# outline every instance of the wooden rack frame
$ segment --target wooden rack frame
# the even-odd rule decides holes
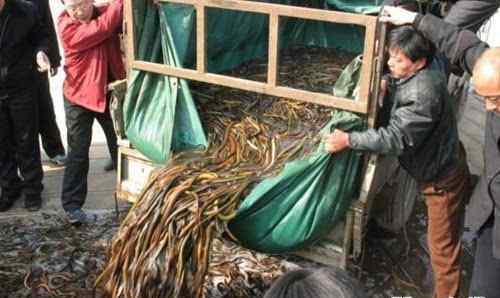
[[[149,62],[136,60],[135,51],[135,41],[132,0],[126,0],[125,7],[125,15],[127,46],[127,59],[129,68],[198,81],[275,96],[288,98],[342,109],[365,114],[369,114],[369,118],[373,118],[373,102],[370,106],[370,98],[375,98],[378,91],[378,76],[380,71],[377,56],[382,55],[376,47],[380,47],[384,42],[377,42],[376,36],[377,30],[377,18],[373,16],[362,15],[325,10],[250,1],[232,0],[158,0],[162,2],[166,2],[191,5],[196,9],[196,53],[197,61],[196,70]],[[359,100],[352,100],[323,93],[313,92],[281,86],[277,84],[279,62],[278,55],[280,17],[289,17],[334,23],[353,24],[365,27],[365,33],[363,57],[363,63],[361,71],[360,93]],[[260,82],[207,72],[206,65],[206,24],[205,19],[207,7],[264,14],[269,15],[269,30],[268,71],[267,82]]]

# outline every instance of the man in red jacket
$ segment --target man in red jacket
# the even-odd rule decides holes
[[[89,167],[89,150],[91,142],[93,120],[97,120],[103,129],[106,137],[109,151],[114,163],[117,159],[117,144],[112,122],[109,112],[109,95],[107,89],[108,82],[125,78],[125,70],[121,55],[119,35],[123,16],[123,0],[115,0],[108,6],[98,8],[92,5],[92,0],[64,0],[65,10],[58,18],[58,28],[64,52],[65,62],[64,68],[66,75],[63,90],[68,138],[68,156],[63,181],[62,198],[62,204],[71,224],[79,224],[87,221],[87,216],[81,209],[85,201],[87,190],[87,178]]]

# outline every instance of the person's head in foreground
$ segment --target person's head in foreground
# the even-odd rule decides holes
[[[394,28],[389,34],[388,43],[389,58],[387,63],[392,77],[399,79],[403,79],[411,76],[420,70],[424,68],[427,64],[431,62],[434,54],[434,49],[431,43],[411,26],[407,25]]]
[[[270,289],[265,293],[264,298],[363,298],[367,297],[363,290],[361,285],[354,279],[349,276],[346,272],[334,267],[324,267],[313,269],[302,269],[290,271],[286,273],[274,282]]]
[[[485,101],[485,106],[487,111],[500,113],[500,48],[490,48],[483,53],[477,61],[472,71],[473,75],[471,80],[476,93],[483,97]]]

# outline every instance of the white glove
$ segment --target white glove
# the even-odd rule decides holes
[[[41,72],[45,72],[50,70],[51,69],[50,62],[49,58],[47,56],[43,51],[39,51],[36,55],[36,62],[38,66],[38,71]]]
[[[380,16],[380,21],[385,22],[391,23],[398,26],[400,25],[411,24],[413,23],[417,15],[417,13],[409,11],[399,7],[389,6],[384,6]]]

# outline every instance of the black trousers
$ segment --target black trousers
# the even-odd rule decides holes
[[[113,161],[117,162],[117,141],[109,111],[109,101],[105,113],[98,113],[72,103],[64,98],[64,104],[66,117],[67,133],[68,153],[63,181],[62,198],[62,205],[65,211],[71,211],[82,208],[86,198],[88,189],[87,179],[89,168],[89,151],[91,143],[92,133],[92,127],[94,119],[98,121],[104,132],[107,142],[109,152]]]
[[[469,296],[475,296],[488,298],[491,297],[500,297],[500,259],[494,257],[492,249],[493,249],[492,237],[493,233],[493,222],[494,218],[493,214],[483,228],[482,228],[476,241],[476,248],[472,278],[469,292]]]
[[[60,131],[57,125],[52,98],[50,92],[50,88],[48,74],[46,73],[37,73],[38,92],[37,93],[38,97],[39,117],[39,134],[40,132],[42,147],[50,159],[58,155],[65,155],[65,150],[62,141]]]
[[[33,95],[33,91],[28,87],[24,86],[23,88],[12,89],[0,92],[0,185],[3,191],[8,195],[12,195],[23,188],[27,200],[39,198],[42,190],[42,186],[43,172],[41,164],[38,137],[38,112],[37,101]],[[18,167],[23,179],[22,183],[18,176],[17,171]]]

